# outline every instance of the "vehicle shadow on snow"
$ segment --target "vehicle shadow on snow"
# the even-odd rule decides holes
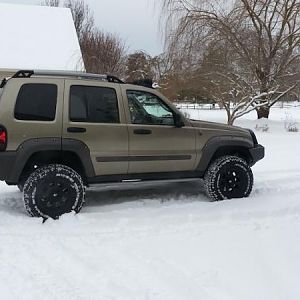
[[[86,192],[86,201],[84,206],[83,213],[95,212],[98,206],[100,211],[103,206],[119,204],[126,204],[136,202],[142,202],[149,201],[149,203],[164,203],[170,201],[178,201],[183,202],[198,201],[209,202],[210,200],[205,196],[204,191],[203,182],[200,180],[191,180],[193,181],[175,182],[152,182],[132,183],[112,184],[98,185],[88,188]],[[17,189],[2,193],[0,197],[0,211],[15,216],[27,216],[27,214],[23,204],[22,195]]]
[[[203,182],[200,180],[192,180],[194,181],[174,182],[158,182],[128,183],[123,183],[119,185],[100,185],[87,188],[85,208],[99,207],[114,204],[122,204],[132,202],[143,201],[147,200],[152,201],[158,201],[162,203],[169,201],[200,201],[207,202],[211,201],[205,196]]]

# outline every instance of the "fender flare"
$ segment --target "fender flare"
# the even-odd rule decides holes
[[[219,149],[223,147],[240,147],[244,148],[249,151],[249,149],[253,148],[254,144],[253,141],[246,138],[234,136],[222,136],[218,137],[214,137],[209,140],[202,149],[202,153],[201,158],[196,168],[196,171],[198,171],[204,174],[208,167],[214,155],[218,150]],[[251,158],[250,151],[249,153],[249,154]]]
[[[20,145],[15,153],[15,157],[13,165],[11,166],[11,170],[9,178],[7,178],[7,182],[17,183],[23,171],[26,164],[32,155],[39,152],[46,151],[66,151],[75,153],[80,159],[85,171],[86,177],[91,177],[95,176],[94,168],[91,160],[90,153],[89,149],[86,144],[78,140],[73,139],[51,138],[39,138],[37,139],[30,139],[25,141]]]

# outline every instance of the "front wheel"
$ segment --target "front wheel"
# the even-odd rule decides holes
[[[51,218],[55,219],[64,214],[73,211],[77,213],[80,211],[84,202],[85,191],[83,182],[81,176],[71,168],[64,165],[56,164],[52,164],[50,165],[44,166],[34,171],[29,177],[25,183],[23,190],[23,198],[26,210],[31,216],[36,217]]]
[[[253,183],[253,175],[251,169],[245,160],[239,157],[235,156],[223,156],[216,159],[209,167],[204,177],[206,193],[212,199],[216,201],[227,199],[248,197],[252,191]]]

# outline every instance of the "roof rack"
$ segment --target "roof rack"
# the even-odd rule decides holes
[[[86,73],[82,72],[70,71],[59,71],[30,70],[20,70],[13,75],[12,78],[29,78],[34,75],[39,76],[58,76],[74,78],[97,80],[108,81],[108,82],[117,83],[123,84],[124,82],[118,78],[114,76],[110,75],[105,75]]]
[[[125,82],[115,76],[109,75],[104,75],[88,73],[73,71],[62,71],[42,70],[18,70],[11,78],[29,78],[32,76],[54,76],[74,78],[79,79],[83,79],[98,80],[105,81],[113,83],[125,84]],[[138,85],[150,88],[154,88],[152,79],[146,79],[137,80],[129,83],[134,85]],[[4,78],[0,84],[0,88],[4,87],[10,78],[5,78]]]

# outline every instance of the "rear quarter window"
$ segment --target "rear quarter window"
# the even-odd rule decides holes
[[[18,94],[15,108],[14,115],[17,120],[38,121],[51,121],[55,120],[57,100],[57,86],[54,84],[26,84],[22,85]]]

